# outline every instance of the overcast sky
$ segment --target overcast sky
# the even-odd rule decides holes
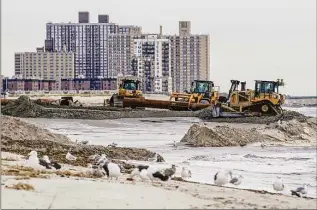
[[[221,91],[228,91],[231,79],[236,79],[247,82],[247,87],[253,88],[255,79],[272,80],[279,78],[284,78],[286,86],[280,89],[287,94],[298,95],[316,95],[316,0],[161,0],[157,1],[149,0],[6,0],[2,0],[1,13],[2,23],[1,27],[2,49],[2,74],[11,77],[14,73],[14,52],[35,51],[36,47],[44,45],[46,22],[78,22],[78,16],[77,11],[90,11],[90,22],[97,22],[97,14],[109,14],[110,21],[122,25],[138,25],[142,27],[144,32],[153,33],[159,33],[159,25],[163,25],[163,34],[178,34],[178,21],[183,20],[191,21],[192,33],[199,34],[210,34],[211,62],[211,78],[216,84],[221,86]]]

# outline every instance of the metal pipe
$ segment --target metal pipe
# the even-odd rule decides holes
[[[123,107],[140,107],[155,108],[162,109],[181,110],[185,110],[183,111],[190,110],[200,110],[208,107],[212,105],[208,104],[203,104],[191,103],[189,106],[188,102],[178,101],[170,101],[156,100],[141,98],[124,98],[123,103]]]

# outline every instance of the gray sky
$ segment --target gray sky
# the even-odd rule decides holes
[[[287,85],[280,90],[287,94],[298,95],[316,95],[316,0],[168,0],[153,1],[149,0],[37,0],[2,0],[1,14],[2,22],[2,74],[9,76],[14,75],[14,52],[33,51],[39,46],[43,46],[45,37],[45,23],[50,22],[77,22],[77,11],[81,10],[90,12],[90,22],[97,22],[97,14],[109,14],[110,21],[122,25],[138,25],[142,27],[144,32],[154,33],[159,31],[159,24],[163,25],[163,33],[168,34],[178,33],[178,20],[188,20],[192,22],[192,33],[201,34],[210,34],[211,50],[211,78],[216,84],[221,86],[221,91],[228,91],[231,79],[238,79],[242,81],[247,81],[247,87],[253,88],[255,79],[272,80],[283,77]]]

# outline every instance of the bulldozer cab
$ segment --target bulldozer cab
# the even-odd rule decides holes
[[[121,85],[120,83],[120,88],[128,90],[139,90],[139,85],[140,81],[136,80],[124,80],[123,80]]]
[[[211,81],[198,80],[194,80],[191,85],[191,93],[200,93],[213,92],[214,83]]]
[[[261,93],[266,94],[271,94],[275,93],[278,94],[279,92],[279,86],[283,86],[284,85],[283,80],[272,81],[268,81],[256,80],[255,83],[255,96],[257,96],[261,94]]]

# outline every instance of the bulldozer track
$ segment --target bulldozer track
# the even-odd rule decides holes
[[[259,102],[255,102],[251,105],[247,107],[244,108],[243,111],[247,111],[260,113],[265,116],[269,116],[282,114],[282,110],[279,105],[277,105],[275,106],[272,102],[268,101],[261,101]],[[268,109],[267,111],[263,110],[263,107],[267,107]]]

